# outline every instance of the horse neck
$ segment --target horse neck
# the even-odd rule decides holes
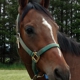
[[[71,80],[80,80],[80,74],[79,76],[80,72],[80,55],[78,56],[74,54],[74,55],[70,53],[68,53],[62,52],[65,59],[70,68],[71,76]]]

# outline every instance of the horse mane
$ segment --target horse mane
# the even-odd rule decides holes
[[[60,46],[61,51],[64,52],[71,53],[76,55],[80,55],[80,43],[79,43],[72,39],[68,37],[64,34],[60,32],[58,32],[58,42]]]

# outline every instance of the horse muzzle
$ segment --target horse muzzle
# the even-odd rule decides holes
[[[71,80],[71,77],[70,70],[64,70],[60,68],[55,68],[53,72],[50,73],[52,74],[48,74],[48,78],[50,78],[47,80]]]

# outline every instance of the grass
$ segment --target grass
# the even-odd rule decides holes
[[[1,64],[0,62],[0,70],[25,70],[25,68],[23,64],[19,63],[11,64],[13,65],[7,64]]]
[[[28,74],[26,69],[25,68],[23,64],[16,64],[18,63],[11,65],[7,64],[9,65],[3,64],[0,63],[0,80],[31,80]]]
[[[28,75],[26,70],[0,70],[0,80],[30,80],[29,75]]]

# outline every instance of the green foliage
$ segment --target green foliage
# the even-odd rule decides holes
[[[51,0],[50,5],[50,9],[53,16],[56,21],[61,28],[60,27],[60,31],[61,31],[72,37],[76,38],[78,42],[79,40],[80,42],[80,0],[73,0],[75,1],[71,0]]]
[[[16,39],[15,35],[16,35],[15,29],[16,27],[15,23],[18,12],[18,2],[15,0],[8,0],[8,2],[5,0],[1,1],[3,0],[0,0],[0,9],[2,9],[3,7],[3,9],[0,13],[1,17],[0,15],[0,48],[4,48],[2,49],[4,50],[0,49],[0,53],[1,52],[3,53],[1,54],[0,55],[4,54],[1,59],[5,59],[3,60],[0,61],[1,62],[2,61],[4,64],[5,62],[6,55],[11,58],[15,61],[14,59],[19,59],[18,56],[17,51],[16,47],[17,49],[16,44]]]

